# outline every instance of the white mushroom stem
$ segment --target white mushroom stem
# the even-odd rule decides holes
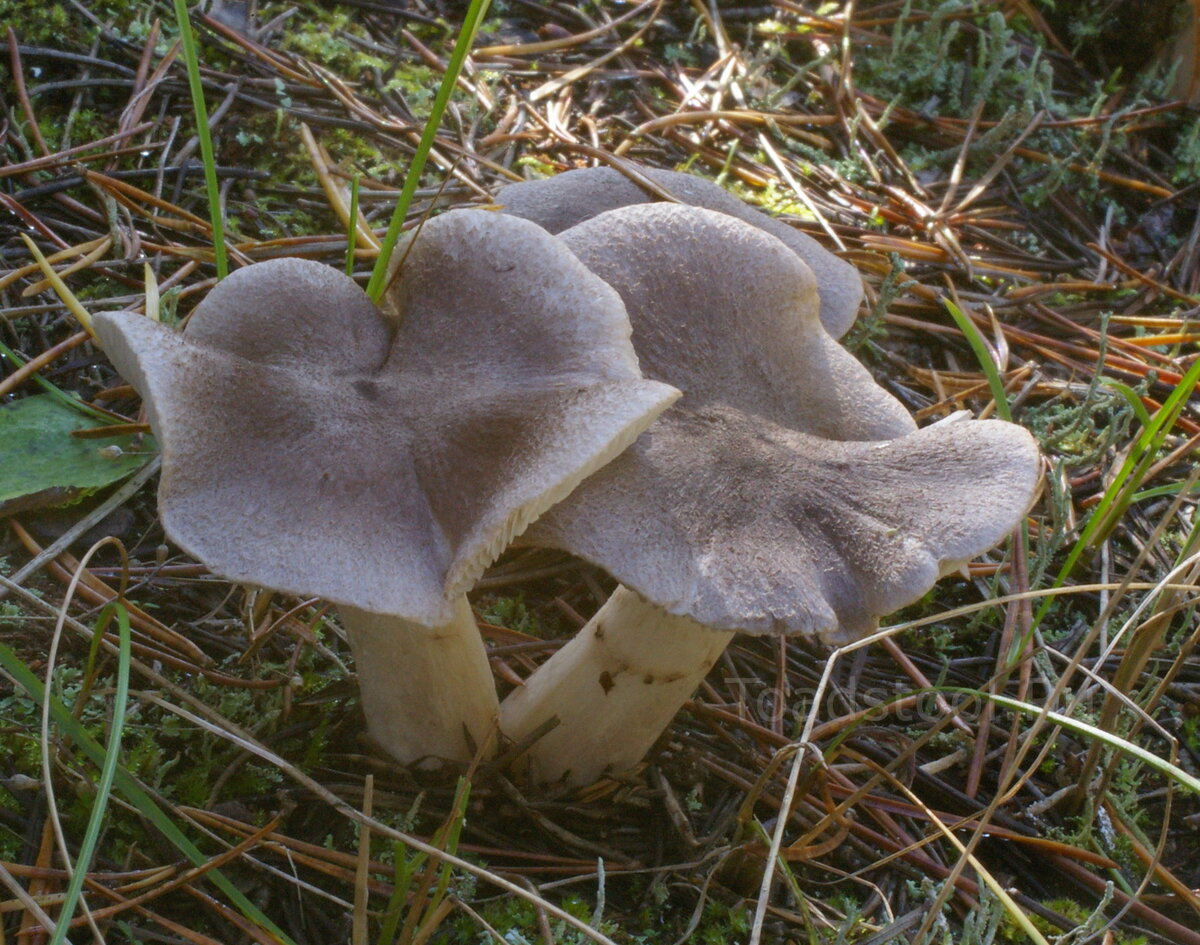
[[[447,624],[432,628],[396,617],[372,613],[341,605],[339,610],[354,658],[369,735],[383,750],[404,765],[420,762],[420,767],[435,767],[445,760],[462,763],[470,762],[479,747],[494,746],[498,701],[486,650],[466,596],[456,600],[454,618]]]
[[[630,769],[641,760],[696,688],[731,640],[732,633],[711,630],[686,617],[672,615],[621,586],[585,627],[503,701],[500,712],[501,730],[510,741],[519,742],[555,716],[560,723],[536,741],[526,755],[534,781],[588,784],[605,773]]]

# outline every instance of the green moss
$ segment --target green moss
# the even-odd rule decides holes
[[[1182,124],[1178,131],[1176,144],[1173,150],[1175,165],[1172,172],[1172,182],[1182,187],[1200,182],[1200,118],[1194,118]]]
[[[796,196],[794,192],[779,181],[771,179],[765,188],[750,188],[740,184],[730,189],[747,202],[758,205],[773,215],[788,215],[800,217],[807,220],[815,220],[814,216],[807,206]]]
[[[516,167],[529,170],[533,179],[546,179],[554,176],[558,171],[555,165],[530,154],[525,154],[515,162]]]
[[[373,82],[372,73],[381,74],[385,90],[401,95],[419,120],[427,113],[442,77],[424,64],[383,57],[372,50],[368,36],[358,23],[353,11],[323,5],[308,8],[303,18],[297,17],[289,21],[282,39],[283,48],[324,67],[351,82]],[[268,16],[279,10],[272,6],[263,14]],[[434,28],[440,40],[447,31]]]
[[[10,25],[22,43],[34,45],[60,44],[65,36],[78,29],[78,25],[68,13],[65,4],[37,2],[37,0],[0,0],[0,21]]]
[[[1105,166],[1110,154],[1130,148],[1123,113],[1164,98],[1162,77],[1145,70],[1130,71],[1131,79],[1116,74],[1097,81],[1092,88],[1059,88],[1042,31],[1019,16],[1005,18],[992,3],[981,0],[905,0],[888,43],[856,47],[854,75],[856,86],[891,105],[917,113],[967,118],[981,105],[983,124],[971,142],[968,154],[968,173],[982,173],[1040,113],[1054,120],[1095,119],[1109,110],[1115,93],[1121,91],[1121,108],[1102,121],[1053,126],[1046,122],[1025,139],[1024,146],[1056,159],[1050,164],[1017,156],[1008,166],[1025,204],[1037,210],[1066,186],[1072,198],[1102,217],[1112,212],[1113,223],[1121,220],[1129,194],[1115,191],[1090,170]],[[915,173],[934,168],[947,169],[961,156],[959,146],[937,150],[921,135],[900,134],[893,137],[906,165]],[[1166,135],[1176,134],[1182,156],[1177,183],[1200,179],[1200,132],[1180,115],[1162,117]],[[889,124],[886,112],[878,124],[886,130]]]
[[[677,940],[690,915],[661,914],[666,902],[645,909],[635,917],[607,918],[595,915],[595,905],[582,895],[571,895],[556,903],[565,911],[623,945],[667,945]],[[480,915],[510,945],[533,945],[543,940],[539,931],[539,917],[535,907],[523,899],[508,897],[489,901],[476,908]],[[687,941],[701,945],[723,945],[744,941],[750,928],[751,912],[744,904],[730,905],[711,899],[705,903],[701,917]],[[439,931],[439,940],[451,945],[482,945],[493,942],[493,938],[468,916],[461,915],[447,922]],[[560,945],[586,945],[592,940],[560,920],[551,920],[550,925],[554,941]]]
[[[374,145],[360,136],[341,128],[333,128],[322,132],[321,141],[334,159],[346,170],[357,170],[372,180],[387,180],[396,176],[401,167],[395,155],[387,155]]]
[[[980,103],[985,104],[984,118],[999,118],[1018,104],[1031,112],[1050,104],[1052,77],[1050,66],[1040,55],[1040,45],[1035,45],[1032,61],[1024,58],[1023,45],[1014,41],[1013,30],[993,5],[967,0],[906,0],[893,33],[890,48],[875,55],[864,54],[856,59],[855,79],[859,88],[911,109],[935,108],[941,113],[965,116]],[[966,24],[978,27],[968,31]]]
[[[5,737],[0,739],[0,770],[14,772],[29,777],[39,777],[38,707],[22,693],[14,693],[0,699],[0,730],[7,733]]]
[[[491,623],[523,633],[535,636],[542,636],[544,632],[539,623],[529,612],[522,595],[496,597],[485,604],[482,610],[483,618]]]
[[[205,806],[214,801],[213,790],[220,784],[219,800],[273,797],[283,782],[283,773],[275,766],[244,756],[239,745],[199,727],[154,702],[131,699],[121,742],[121,764],[127,772],[172,803]],[[327,749],[328,718],[346,713],[343,705],[328,703],[299,711],[320,714],[316,722],[292,738],[276,739],[283,708],[284,688],[262,690],[215,684],[200,677],[180,676],[175,682],[190,689],[234,725],[272,743],[275,748],[304,766],[321,762]],[[41,781],[40,707],[22,692],[0,695],[0,774],[7,778]],[[84,830],[93,802],[98,769],[81,754],[68,746],[56,756],[65,774],[54,781],[68,837],[78,838]],[[293,695],[327,686],[329,670],[316,648],[305,647],[295,668],[289,662],[265,662],[236,671],[258,678],[279,678],[286,672],[303,682],[292,687]],[[80,703],[79,721],[92,738],[107,744],[113,686],[110,666],[102,663],[91,694]],[[113,805],[107,818],[105,854],[119,862],[129,848],[146,846],[146,826],[137,816],[129,816],[122,805]],[[54,693],[69,708],[81,701],[82,671],[76,666],[64,664],[55,676]],[[13,807],[13,798],[0,786],[0,806]],[[14,839],[0,829],[0,855]]]
[[[1069,469],[1097,462],[1106,451],[1125,439],[1133,420],[1132,408],[1122,398],[1097,388],[1088,390],[1081,400],[1071,397],[1056,398],[1025,410],[1024,423],[1048,451],[1052,451]]]
[[[67,3],[59,2],[46,3],[35,0],[0,0],[0,23],[11,26],[23,44],[48,46],[57,49],[86,47],[97,39],[98,29],[90,20],[72,11]],[[93,0],[87,4],[88,10],[102,23],[110,25],[121,36],[145,36],[154,13],[153,5],[133,0]]]
[[[336,72],[341,77],[354,80],[371,68],[385,69],[388,63],[379,56],[369,53],[348,39],[357,29],[350,12],[332,6],[318,5],[308,7],[304,18],[294,18],[284,32],[282,47]]]
[[[1193,709],[1193,713],[1184,716],[1181,732],[1183,742],[1189,751],[1195,755],[1200,755],[1200,714],[1196,714]]]
[[[1059,898],[1048,900],[1044,904],[1047,908],[1076,923],[1078,929],[1096,929],[1105,923],[1098,910],[1094,912],[1082,904],[1070,899]],[[1034,913],[1027,913],[1034,925],[1042,932],[1056,939],[1062,937],[1062,930],[1044,918]],[[1028,936],[1009,918],[1005,923],[1004,932],[1004,942],[1028,942]],[[1117,945],[1146,945],[1148,940],[1144,936],[1121,933],[1114,930],[1112,941]]]
[[[424,118],[428,113],[441,79],[429,67],[419,64],[406,64],[396,68],[385,84],[385,89],[390,92],[399,92],[417,117]]]

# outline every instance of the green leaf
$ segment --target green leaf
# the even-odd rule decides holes
[[[155,455],[157,449],[152,437],[138,434],[86,437],[72,436],[73,431],[96,428],[76,410],[49,393],[31,396],[0,406],[0,515],[36,508],[69,504],[133,474]]]

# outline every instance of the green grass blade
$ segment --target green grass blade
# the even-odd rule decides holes
[[[200,73],[198,53],[189,18],[186,0],[174,0],[174,6],[188,77],[207,189],[214,255],[218,279],[223,279],[228,273],[228,263],[224,238],[224,228],[214,154]]]
[[[367,287],[367,293],[373,301],[379,302],[386,286],[389,262],[394,250],[452,92],[464,65],[480,23],[486,12],[491,0],[471,0],[456,43],[411,163]],[[183,0],[176,0],[177,6]]]
[[[961,694],[988,700],[1012,711],[1035,717],[1043,716],[1050,722],[1076,734],[1096,739],[1121,752],[1130,755],[1200,796],[1200,779],[1188,773],[1178,766],[1150,751],[1115,734],[1106,731],[1092,724],[1009,697],[969,689],[953,687],[939,687],[936,691]]]
[[[395,864],[392,893],[384,910],[380,931],[377,941],[379,945],[391,945],[395,941],[400,921],[404,913],[404,907],[408,899],[417,870],[424,861],[425,857],[422,853],[410,858],[406,844],[395,842],[393,846]]]
[[[31,378],[35,382],[47,392],[67,406],[90,418],[98,421],[104,425],[110,425],[116,423],[112,416],[94,408],[78,398],[72,396],[44,378],[38,373],[34,373]],[[0,340],[0,357],[8,360],[18,369],[24,366],[25,360]]]
[[[201,867],[209,860],[166,814],[132,775],[118,765],[114,772],[114,785],[117,791],[155,827],[193,864]],[[287,945],[296,944],[218,870],[208,870],[205,875],[246,917]],[[59,699],[50,698],[52,720],[93,763],[103,766],[105,759],[105,750],[72,715]],[[40,703],[43,698],[44,685],[7,645],[0,641],[0,667],[35,701]]]
[[[447,862],[436,868],[424,854],[409,855],[405,846],[398,843],[395,847],[395,879],[392,893],[384,912],[377,945],[393,945],[418,938],[427,941],[429,930],[424,927],[434,919],[448,891],[453,875],[453,867]],[[445,821],[430,840],[431,844],[451,854],[457,854],[459,841],[465,821],[471,784],[467,779],[459,777],[454,801]],[[418,872],[424,874],[418,889],[426,889],[423,901],[408,903]],[[436,884],[429,888],[429,871],[435,869],[439,872]],[[400,929],[400,922],[403,917],[405,921],[404,929]]]
[[[1106,378],[1102,382],[1104,386],[1108,387],[1122,395],[1143,427],[1148,427],[1152,423],[1151,418],[1140,396],[1132,387],[1114,379]]]
[[[948,299],[943,299],[944,304],[970,345],[978,361],[988,383],[991,394],[996,404],[996,413],[1002,419],[1011,422],[1012,416],[1004,386],[998,367],[992,357],[988,345],[975,324],[955,303]]]
[[[352,177],[350,189],[349,218],[349,223],[347,235],[347,252],[345,270],[347,276],[353,276],[357,235],[357,226],[359,207],[360,176],[356,173]]]
[[[1179,383],[1146,425],[1125,458],[1112,483],[1098,503],[1061,569],[1052,586],[1059,587],[1063,585],[1085,552],[1104,538],[1119,521],[1136,497],[1139,489],[1163,442],[1186,405],[1200,378],[1200,360],[1192,364]],[[1035,628],[1048,612],[1052,599],[1046,598],[1039,609],[1032,624]]]
[[[1120,520],[1131,502],[1133,494],[1141,487],[1145,475],[1185,407],[1200,377],[1200,362],[1196,362],[1186,373],[1143,431],[1105,498],[1111,493],[1114,498],[1105,514],[1093,516],[1098,521],[1092,542],[1102,540]],[[1133,465],[1127,475],[1125,469]]]
[[[117,683],[109,739],[92,809],[84,836],[64,898],[51,945],[61,945],[66,939],[67,930],[82,891],[82,886],[97,845],[117,769],[128,697],[131,641],[129,614],[124,605],[116,604],[102,613],[97,625],[96,639],[101,636],[111,614],[115,615],[118,623],[119,646]]]
[[[465,823],[471,784],[466,778],[459,777],[454,801],[446,829],[440,831],[437,845],[451,854],[457,854],[462,830]],[[448,891],[452,875],[452,869],[450,863],[444,863],[441,868],[439,877],[426,914],[432,914]]]
[[[1132,496],[1132,502],[1140,502],[1149,499],[1175,495],[1187,488],[1184,483],[1173,483],[1167,485],[1159,486],[1137,492]],[[1200,486],[1193,486],[1188,491],[1192,494],[1200,493]]]

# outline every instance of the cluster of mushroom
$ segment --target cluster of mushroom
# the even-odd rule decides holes
[[[591,169],[504,188],[496,195],[503,212],[453,211],[423,227],[381,313],[350,279],[316,263],[291,258],[247,267],[218,285],[192,315],[184,335],[127,312],[97,316],[97,332],[116,368],[141,392],[164,455],[159,497],[164,527],[172,539],[224,577],[336,602],[353,652],[371,737],[402,764],[461,762],[496,750],[495,729],[517,743],[543,731],[524,756],[530,778],[582,784],[639,762],[736,633],[813,635],[840,642],[871,633],[882,616],[922,596],[936,580],[999,542],[1026,513],[1036,494],[1041,460],[1024,430],[1000,421],[949,422],[918,430],[907,412],[836,341],[854,320],[862,289],[854,269],[796,231],[693,176],[643,169],[650,190],[612,169]],[[595,618],[500,704],[466,594],[486,566],[512,541],[567,550],[607,569],[622,585]]]

